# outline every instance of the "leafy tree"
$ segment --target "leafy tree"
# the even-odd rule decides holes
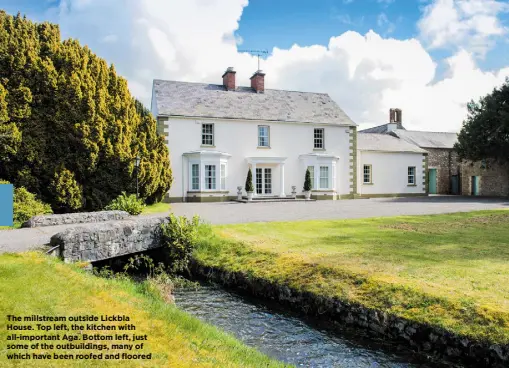
[[[245,187],[246,192],[253,192],[254,190],[252,180],[252,173],[251,168],[249,168],[246,180]]]
[[[48,23],[36,24],[19,15],[11,16],[0,10],[0,177],[6,178],[16,186],[23,186],[51,205],[55,211],[62,212],[102,209],[122,192],[133,192],[138,174],[141,197],[148,203],[159,201],[170,188],[172,181],[168,150],[162,137],[157,134],[155,121],[148,110],[131,96],[126,80],[117,75],[114,67],[95,55],[89,48],[72,39],[61,41],[58,26]],[[134,158],[138,155],[142,158],[138,173],[134,166]]]
[[[494,89],[491,93],[483,97],[477,102],[471,101],[468,106],[468,115],[458,136],[458,141],[454,146],[460,157],[460,158],[473,161],[489,160],[494,162],[505,163],[509,163],[509,77],[502,86]]]

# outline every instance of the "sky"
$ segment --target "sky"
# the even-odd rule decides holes
[[[127,79],[132,93],[150,107],[152,79],[164,79],[221,84],[223,71],[232,65],[237,72],[237,85],[249,85],[249,78],[257,68],[257,57],[242,50],[268,50],[259,67],[265,72],[265,88],[328,93],[361,129],[387,123],[390,108],[402,108],[404,127],[414,130],[458,132],[467,114],[466,105],[471,100],[477,100],[502,84],[509,75],[509,1],[502,0],[195,0],[0,0],[0,8],[11,14],[20,12],[36,22],[49,21],[59,24],[62,37],[77,39],[116,67],[117,71]]]

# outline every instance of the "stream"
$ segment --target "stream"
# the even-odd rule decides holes
[[[319,323],[306,321],[267,303],[262,304],[255,299],[235,294],[213,286],[203,286],[195,290],[191,289],[175,291],[175,302],[177,307],[202,320],[232,334],[247,345],[256,349],[275,359],[301,367],[346,367],[350,368],[373,367],[439,367],[417,358],[410,352],[361,335],[362,333],[350,330],[332,331]]]

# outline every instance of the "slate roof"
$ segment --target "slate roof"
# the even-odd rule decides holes
[[[397,129],[393,133],[401,139],[409,143],[414,144],[422,148],[433,148],[452,149],[454,145],[457,140],[457,133],[435,132],[413,131]]]
[[[384,124],[378,126],[362,130],[359,131],[359,133],[379,133],[377,134],[387,133],[388,131],[388,124]],[[403,123],[397,123],[398,125],[397,129],[405,129],[402,124]]]
[[[357,136],[357,149],[363,151],[371,151],[394,152],[426,153],[426,151],[413,144],[407,142],[403,140],[387,134],[365,133],[359,133]]]
[[[251,87],[239,87],[234,91],[226,91],[223,85],[158,80],[154,80],[152,98],[157,107],[157,115],[162,116],[175,116],[234,119],[314,123],[352,126],[356,125],[331,98],[328,94],[268,89],[261,93],[256,93]]]

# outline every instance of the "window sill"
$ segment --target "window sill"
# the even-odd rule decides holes
[[[411,187],[415,187],[418,185],[416,184],[409,184],[406,186]]]
[[[374,185],[374,183],[370,182],[372,183],[363,183],[363,185]]]
[[[203,144],[199,147],[204,148],[216,148],[216,146],[214,145],[203,145]]]
[[[271,147],[269,146],[258,146],[257,149],[271,149]]]
[[[314,148],[313,151],[326,151],[326,149],[324,148]]]
[[[319,192],[317,193],[322,192],[330,192],[335,190],[331,189],[322,189],[316,190],[312,189],[311,191],[312,193]]]

